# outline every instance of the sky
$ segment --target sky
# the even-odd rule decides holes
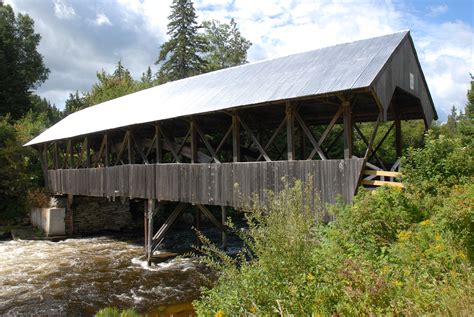
[[[445,121],[453,105],[460,109],[464,108],[470,81],[470,73],[474,73],[474,0],[430,1],[426,0],[215,0],[193,0],[199,22],[212,19],[227,23],[232,17],[237,22],[243,36],[253,43],[247,55],[250,62],[287,55],[345,42],[363,39],[410,29],[421,64],[441,121]],[[14,8],[15,12],[26,13],[35,20],[35,30],[43,36],[38,50],[44,57],[45,63],[51,72],[47,81],[36,92],[62,110],[70,93],[88,91],[96,81],[96,72],[103,69],[110,73],[120,59],[136,79],[150,66],[154,72],[158,70],[154,63],[158,57],[160,45],[167,40],[167,26],[171,0],[2,0]]]

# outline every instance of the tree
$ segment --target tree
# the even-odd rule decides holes
[[[119,60],[113,73],[109,74],[103,70],[97,73],[98,83],[94,84],[91,90],[85,97],[87,106],[97,104],[123,96],[140,90],[140,88],[132,77],[128,69],[124,67]]]
[[[0,4],[0,110],[0,116],[4,116],[9,112],[12,119],[17,119],[23,116],[32,106],[30,98],[31,90],[36,88],[48,78],[49,70],[45,67],[42,55],[36,50],[42,36],[34,32],[34,21],[27,15],[18,14],[16,17],[11,6]]]
[[[154,83],[151,77],[151,70],[148,68],[147,75],[149,72],[149,82],[145,83],[139,82],[132,78],[129,70],[119,60],[112,74],[107,73],[104,69],[96,73],[98,82],[93,85],[90,91],[81,94],[77,91],[73,94],[71,93],[65,104],[64,116],[88,107],[94,105],[114,99],[143,89],[151,87]]]
[[[161,66],[158,75],[159,82],[163,83],[184,78],[202,73],[206,70],[206,64],[201,56],[206,50],[206,42],[204,38],[198,34],[197,16],[191,0],[173,0],[171,7],[172,14],[169,17],[168,30],[167,34],[171,37],[169,40],[162,44],[158,60],[154,63]]]
[[[204,37],[207,43],[207,53],[205,57],[207,64],[207,70],[212,71],[225,68],[239,65],[247,63],[247,52],[252,43],[243,37],[240,32],[234,19],[232,18],[229,24],[223,23],[216,20],[207,21],[203,21]]]
[[[88,102],[85,96],[84,95],[80,96],[78,91],[77,90],[74,94],[70,93],[69,96],[68,100],[66,100],[65,105],[64,114],[63,112],[64,117],[72,113],[80,110],[85,108],[89,106]]]
[[[467,95],[467,99],[468,99],[467,103],[465,107],[465,114],[468,119],[474,120],[474,75],[473,77],[471,73],[470,75],[471,79],[470,85],[471,83],[471,88],[468,90]]]
[[[150,67],[148,67],[146,72],[143,72],[139,83],[138,84],[140,88],[141,89],[145,89],[153,87],[155,84],[155,80],[153,79],[153,75]]]
[[[46,126],[50,126],[59,121],[62,117],[62,113],[56,106],[51,104],[48,100],[37,95],[34,94],[30,96],[31,104],[31,108],[30,112],[37,114],[45,114],[45,122],[44,122]]]
[[[471,74],[471,87],[467,93],[467,102],[465,107],[464,114],[459,120],[458,129],[461,136],[465,143],[474,146],[474,78]]]

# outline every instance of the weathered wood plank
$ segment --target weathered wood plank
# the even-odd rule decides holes
[[[334,203],[337,195],[341,195],[345,202],[350,202],[358,182],[358,178],[362,170],[363,159],[354,158],[346,160],[300,161],[246,162],[214,164],[210,163],[188,164],[142,164],[122,165],[110,167],[57,170],[49,170],[49,187],[54,193],[65,194],[116,197],[116,196],[163,200],[205,205],[225,205],[239,208],[250,203],[251,197],[255,194],[259,200],[264,201],[268,198],[266,190],[281,191],[286,185],[285,177],[291,184],[295,180],[307,181],[312,180],[313,192],[319,195],[323,203]],[[370,171],[379,175],[398,177],[398,172],[390,172]]]

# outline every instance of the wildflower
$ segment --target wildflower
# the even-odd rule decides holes
[[[400,231],[397,236],[400,241],[405,241],[409,239],[411,235],[411,232],[407,231]]]
[[[404,284],[402,282],[398,280],[395,280],[391,283],[394,285],[398,287],[402,286]]]
[[[224,312],[222,310],[218,310],[215,314],[215,317],[224,317]]]
[[[427,219],[419,223],[422,225],[430,225],[431,224],[431,220]]]
[[[466,255],[463,251],[459,251],[457,255],[459,257],[462,259],[466,259]]]
[[[311,272],[307,274],[307,280],[312,281],[316,278],[314,276]]]
[[[257,310],[257,308],[255,304],[252,304],[252,305],[249,310],[250,310],[251,313],[255,314]]]
[[[436,234],[435,239],[436,241],[440,241],[442,237],[441,236],[440,234]]]

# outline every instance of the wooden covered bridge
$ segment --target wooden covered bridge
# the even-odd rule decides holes
[[[427,128],[437,116],[409,31],[334,46],[275,59],[252,63],[168,83],[122,97],[73,113],[26,144],[40,150],[47,187],[56,195],[141,198],[147,200],[147,252],[149,259],[168,229],[183,210],[192,203],[217,226],[224,228],[206,206],[221,206],[225,216],[225,206],[240,208],[253,193],[264,201],[266,190],[280,191],[283,178],[311,180],[314,188],[323,202],[332,203],[339,194],[349,203],[360,184],[383,184],[389,182],[374,178],[395,175],[382,170],[396,169],[397,163],[385,164],[376,156],[379,145],[374,142],[380,122],[392,121],[389,132],[395,130],[397,156],[401,155],[401,120],[423,119]],[[157,232],[153,231],[153,218],[159,205],[165,202],[177,202],[176,208]],[[363,153],[353,153],[353,136],[356,132],[367,146]],[[374,121],[372,134],[364,136],[357,124]],[[368,165],[380,171],[370,172],[365,181],[363,174]],[[334,148],[339,142],[344,148]]]

